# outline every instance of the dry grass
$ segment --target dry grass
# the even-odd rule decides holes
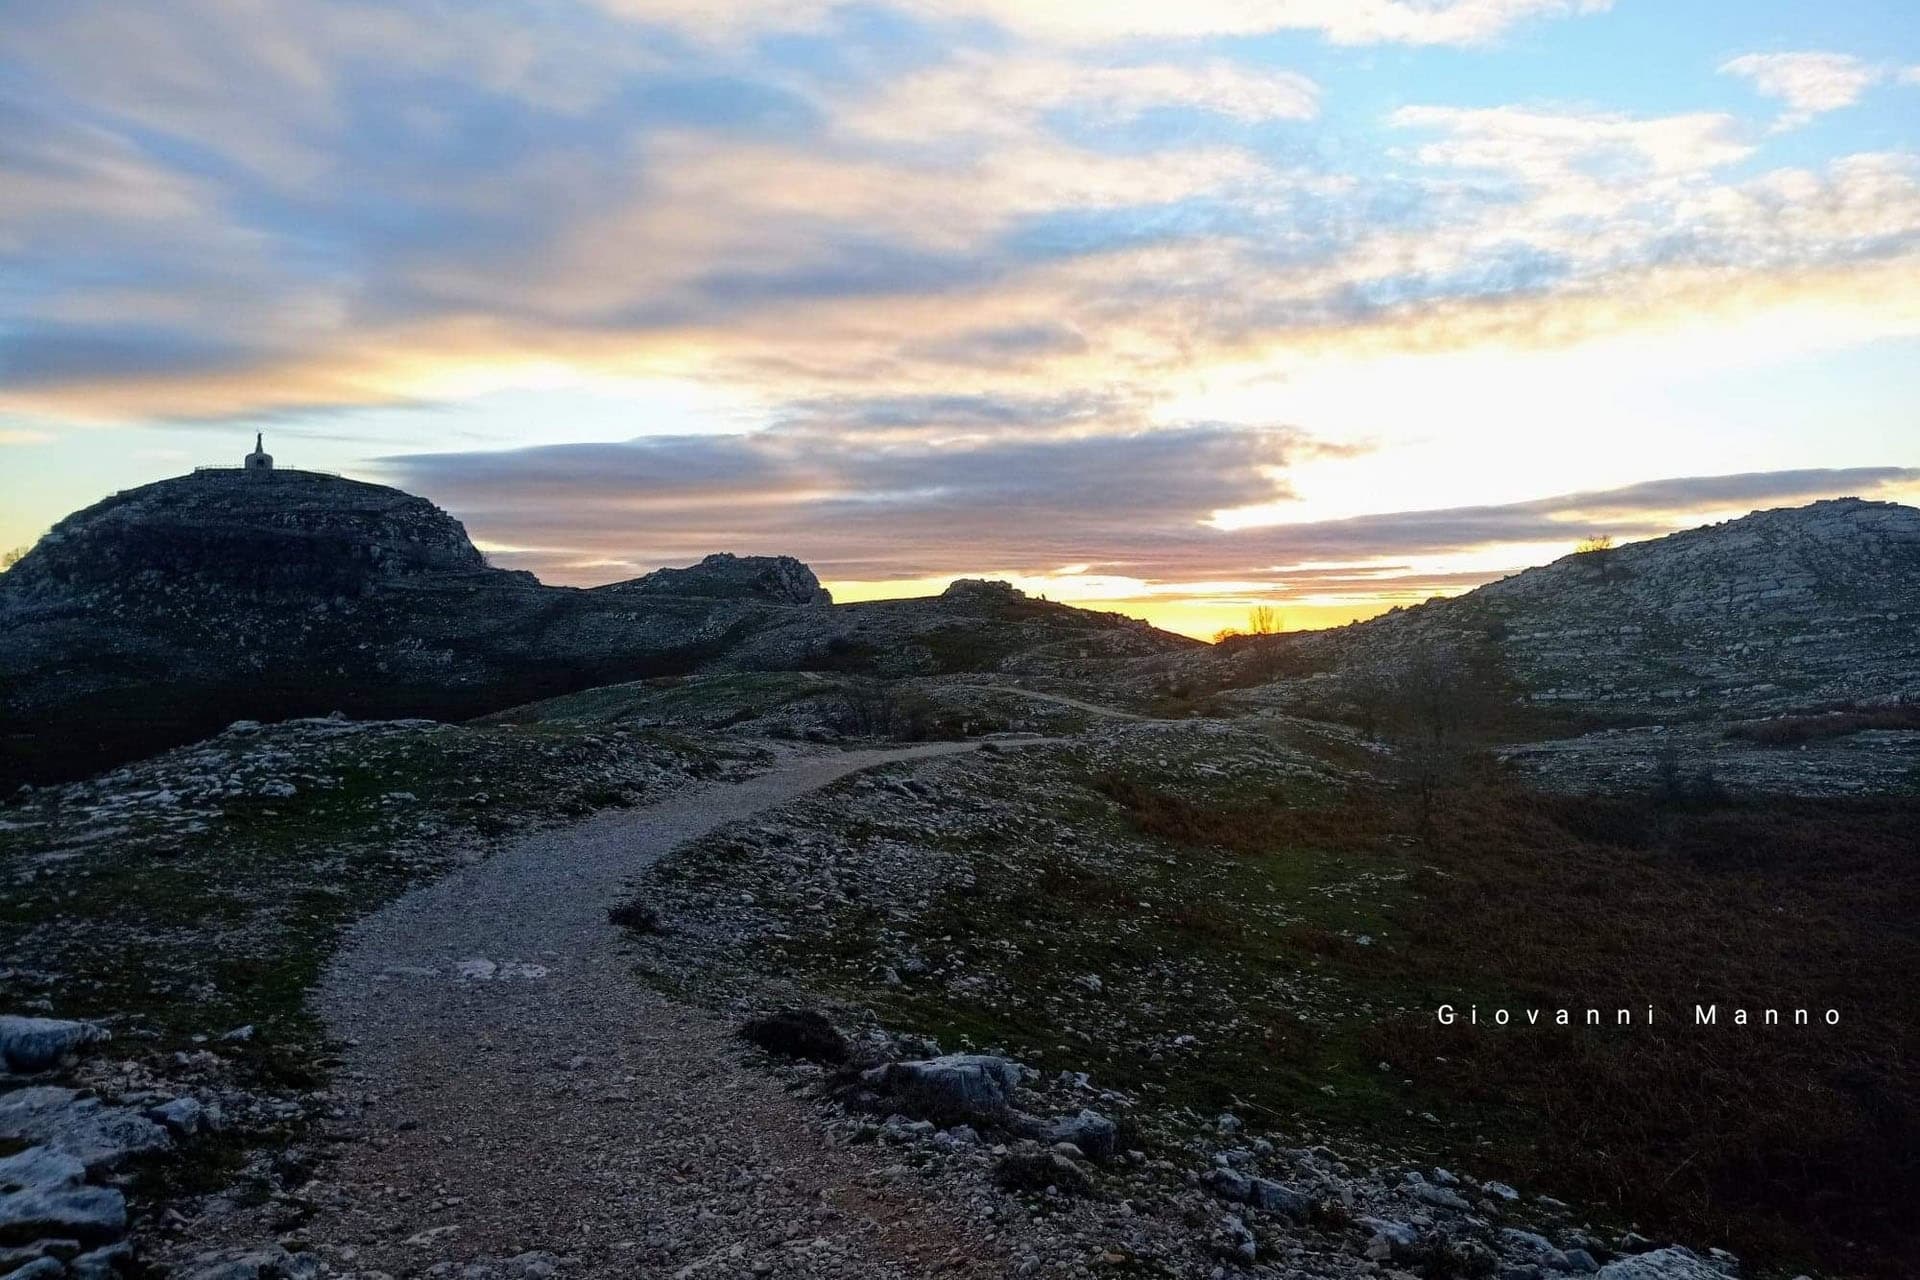
[[[1407,1113],[1429,1106],[1446,1121],[1444,1143],[1468,1168],[1584,1204],[1657,1235],[1728,1246],[1759,1259],[1859,1276],[1908,1276],[1909,1208],[1920,1196],[1920,818],[1920,799],[1741,800],[1690,792],[1685,798],[1553,796],[1527,791],[1474,758],[1455,757],[1422,822],[1412,790],[1374,789],[1325,807],[1290,806],[1268,796],[1210,805],[1115,776],[1098,780],[1140,832],[1174,843],[1240,855],[1250,866],[1290,849],[1321,849],[1360,867],[1395,862],[1411,876],[1386,918],[1391,945],[1356,946],[1344,930],[1310,918],[1267,936],[1237,926],[1234,911],[1202,900],[1182,907],[1175,924],[1197,949],[1278,947],[1389,1010],[1349,1041],[1305,1027],[1275,1027],[1264,1046],[1273,1061],[1325,1071],[1333,1060],[1361,1072],[1384,1060],[1414,1091],[1363,1123],[1389,1144],[1405,1139]],[[1440,1027],[1433,1012],[1441,1002],[1492,1008],[1657,1009],[1653,1027]],[[1815,1026],[1729,1026],[1733,1008],[1809,1009]],[[1693,1027],[1695,1003],[1718,1005],[1719,1026]],[[1837,1028],[1820,1022],[1829,1007],[1841,1011]]]
[[[1726,736],[1766,746],[1791,746],[1818,739],[1843,736],[1866,730],[1920,730],[1920,706],[1903,706],[1869,709],[1847,709],[1816,713],[1783,716],[1735,725],[1726,731]]]
[[[1758,801],[1674,807],[1636,801],[1542,797],[1485,780],[1456,793],[1436,816],[1428,871],[1407,917],[1413,941],[1397,955],[1402,979],[1424,995],[1416,1013],[1378,1025],[1370,1045],[1399,1069],[1501,1122],[1486,1128],[1492,1162],[1512,1175],[1670,1231],[1730,1241],[1780,1260],[1809,1260],[1857,1274],[1904,1275],[1909,1206],[1920,1202],[1920,1001],[1910,977],[1920,970],[1920,806],[1911,801]],[[1655,1025],[1598,1030],[1438,1027],[1430,1010],[1442,1000],[1523,1006],[1656,1007]],[[1811,1027],[1727,1026],[1733,1007],[1811,1010]],[[1695,1003],[1718,1004],[1720,1026],[1693,1026]],[[1826,1009],[1840,1010],[1839,1027],[1820,1023]]]

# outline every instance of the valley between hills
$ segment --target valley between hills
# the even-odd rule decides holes
[[[190,475],[114,496],[63,521],[0,580],[0,1057],[0,1272],[31,1280],[161,1274],[192,1280],[805,1276],[1209,1276],[1677,1280],[1908,1276],[1919,1178],[1920,510],[1861,500],[1822,502],[1563,559],[1470,592],[1339,629],[1200,642],[967,579],[932,598],[835,606],[797,560],[726,556],[586,591],[488,567],[457,522],[419,497],[330,476]],[[1603,1009],[1601,1028],[1442,1023],[1441,1007]],[[1731,1026],[1733,1008],[1783,1010],[1787,1026]],[[1614,1010],[1651,1006],[1654,1024],[1615,1025]]]

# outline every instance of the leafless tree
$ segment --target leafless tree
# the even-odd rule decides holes
[[[1262,604],[1253,607],[1249,614],[1249,631],[1255,635],[1270,635],[1280,631],[1280,618],[1278,612],[1272,605]]]

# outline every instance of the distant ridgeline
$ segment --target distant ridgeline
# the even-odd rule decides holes
[[[897,674],[953,669],[958,653],[989,667],[1056,643],[1094,657],[1153,654],[1191,643],[1126,619],[1026,599],[962,593],[931,599],[834,606],[809,567],[788,556],[720,556],[592,590],[546,586],[526,572],[490,568],[457,520],[424,499],[390,488],[315,472],[277,469],[259,440],[239,468],[211,468],[118,493],[59,522],[0,582],[0,783],[72,776],[217,731],[231,721],[344,711],[351,715],[460,718],[598,684],[707,669],[848,669]]]

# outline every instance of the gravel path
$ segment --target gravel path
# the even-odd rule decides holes
[[[879,1167],[884,1152],[826,1145],[807,1105],[790,1097],[772,1077],[741,1064],[731,1025],[663,999],[632,978],[607,913],[630,877],[677,846],[869,766],[969,750],[969,743],[800,757],[743,783],[710,785],[644,810],[611,812],[565,830],[536,834],[496,856],[403,898],[355,928],[321,988],[321,1010],[349,1047],[338,1082],[363,1109],[342,1119],[357,1138],[331,1167],[306,1239],[341,1270],[405,1275],[541,1250],[560,1256],[562,1277],[613,1275],[1006,1275],[991,1225],[959,1222],[906,1171]]]
[[[1014,684],[962,684],[956,687],[971,688],[1010,692],[1035,700],[1047,702],[1087,712],[1100,717],[1126,721],[1145,721],[1155,719],[1148,716],[1080,699],[1072,696],[1041,691]]]

